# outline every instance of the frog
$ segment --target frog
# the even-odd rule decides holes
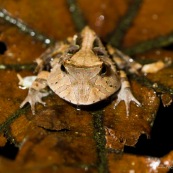
[[[130,105],[132,101],[136,106],[140,107],[143,105],[135,97],[132,93],[130,84],[127,77],[126,70],[130,71],[128,72],[137,74],[140,70],[146,73],[149,68],[151,70],[155,64],[148,68],[143,66],[127,55],[110,45],[104,45],[99,37],[89,26],[85,26],[80,33],[76,34],[72,37],[68,37],[66,40],[55,43],[55,45],[49,48],[36,59],[37,66],[35,70],[37,75],[23,78],[18,74],[19,81],[19,85],[24,88],[28,88],[28,94],[20,106],[22,109],[28,102],[31,106],[32,114],[36,114],[35,107],[37,103],[43,104],[45,106],[47,105],[42,99],[50,94],[49,90],[50,90],[64,100],[78,107],[83,106],[87,106],[95,104],[107,99],[114,95],[116,96],[115,98],[114,109],[122,100],[125,104],[126,112],[126,116],[130,116]],[[165,66],[163,62],[157,64],[158,68],[154,72],[161,69]]]

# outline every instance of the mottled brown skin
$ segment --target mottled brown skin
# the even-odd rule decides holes
[[[71,103],[79,106],[82,105],[90,105],[100,101],[106,99],[112,95],[117,93],[117,98],[115,106],[119,104],[119,102],[123,100],[126,106],[127,117],[129,114],[129,106],[131,101],[135,102],[138,106],[140,103],[135,99],[130,90],[130,86],[125,73],[123,69],[128,67],[129,71],[133,73],[137,73],[137,72],[142,66],[129,57],[118,50],[113,48],[110,46],[104,47],[101,41],[93,30],[86,26],[80,34],[76,35],[72,38],[68,38],[65,42],[61,42],[57,43],[54,47],[50,48],[35,61],[38,63],[36,70],[38,73],[36,80],[32,84],[29,89],[28,95],[21,105],[22,108],[28,101],[30,103],[33,114],[35,114],[35,104],[38,102],[45,105],[46,104],[42,101],[42,97],[47,96],[48,92],[45,90],[47,86],[53,91],[60,97],[65,100]],[[116,66],[119,70],[117,71]]]

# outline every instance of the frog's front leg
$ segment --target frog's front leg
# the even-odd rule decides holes
[[[47,78],[49,74],[49,72],[45,71],[41,71],[38,75],[36,79],[34,80],[29,88],[28,94],[24,101],[22,102],[20,106],[21,108],[28,102],[30,103],[31,107],[32,113],[35,114],[35,105],[37,102],[42,104],[45,105],[45,102],[42,101],[42,97],[44,97],[48,95],[49,94],[47,90],[46,89],[48,85],[47,84]]]
[[[125,72],[121,70],[120,71],[121,87],[117,95],[117,99],[115,103],[114,108],[121,102],[119,101],[123,101],[125,102],[126,110],[126,115],[129,116],[130,112],[130,103],[131,101],[135,102],[138,106],[141,106],[141,104],[133,95],[130,88],[130,85]]]

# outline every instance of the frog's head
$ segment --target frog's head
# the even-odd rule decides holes
[[[73,44],[70,44],[66,51],[62,56],[60,61],[53,67],[48,78],[48,84],[51,89],[59,96],[67,101],[77,105],[89,105],[98,102],[107,98],[116,92],[120,87],[120,80],[115,68],[113,64],[109,58],[109,56],[105,48],[98,37],[96,36],[95,32],[90,29],[89,27],[85,27],[79,36],[75,36]]]

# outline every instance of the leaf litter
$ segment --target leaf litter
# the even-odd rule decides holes
[[[0,74],[1,76],[0,80],[1,88],[0,92],[1,110],[1,115],[0,119],[1,125],[0,146],[5,146],[7,140],[16,145],[20,149],[17,154],[15,160],[11,160],[7,158],[1,157],[1,165],[0,170],[10,172],[39,172],[43,171],[48,172],[58,171],[65,172],[107,172],[121,172],[126,165],[126,171],[134,170],[138,172],[145,170],[149,172],[165,172],[172,168],[172,153],[168,154],[161,158],[152,158],[149,156],[128,155],[128,154],[121,155],[125,146],[135,146],[138,141],[141,134],[145,134],[149,138],[152,132],[152,128],[160,105],[160,97],[164,106],[170,105],[172,101],[172,78],[173,72],[171,65],[155,74],[150,74],[144,77],[147,79],[143,80],[135,76],[129,76],[133,92],[137,99],[142,103],[142,107],[137,107],[132,103],[130,108],[131,112],[130,116],[126,117],[124,103],[120,103],[116,109],[113,109],[113,102],[101,108],[103,117],[100,126],[94,126],[96,122],[92,119],[94,115],[91,111],[85,110],[77,111],[76,108],[57,97],[53,95],[44,99],[48,106],[37,105],[37,114],[34,118],[28,108],[24,113],[18,114],[19,105],[25,96],[27,91],[18,89],[16,73],[20,72],[23,76],[32,74],[32,71],[25,69],[17,68],[1,70]],[[19,2],[4,0],[0,1],[2,7],[8,10],[15,17],[20,18],[33,28],[57,40],[61,40],[75,33],[75,27],[65,1],[52,1],[51,6],[48,1],[40,2],[31,1],[27,0]],[[172,32],[173,26],[171,20],[173,16],[172,12],[172,8],[170,0],[150,1],[145,0],[141,5],[139,12],[125,35],[121,46],[125,49],[130,48],[143,41],[168,34]],[[1,19],[0,31],[1,29],[1,42],[5,43],[7,50],[0,57],[0,63],[4,65],[11,65],[32,64],[35,59],[46,49],[46,46],[20,31],[14,26],[8,24]],[[112,3],[108,0],[104,2],[97,0],[91,8],[87,5],[90,1],[79,1],[78,6],[85,17],[88,24],[105,40],[107,34],[114,30],[122,16],[128,8],[129,4],[132,5],[131,1],[124,1],[114,0]],[[172,50],[167,50],[163,47],[143,53],[133,52],[135,59],[143,64],[167,58],[172,60],[173,56]],[[94,128],[99,127],[99,132]],[[139,167],[143,165],[142,169]]]

